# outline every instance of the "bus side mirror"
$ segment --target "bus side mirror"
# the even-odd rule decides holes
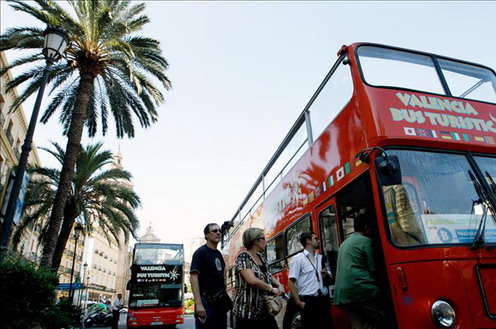
[[[184,289],[183,287],[184,293],[188,293],[188,288],[186,284],[183,285]]]
[[[401,170],[399,162],[398,157],[394,155],[385,155],[383,156],[379,156],[375,158],[375,164],[376,170],[379,180],[383,186],[388,186],[400,184],[402,183],[402,179]]]
[[[129,280],[126,285],[126,290],[130,290],[131,282],[131,280]]]

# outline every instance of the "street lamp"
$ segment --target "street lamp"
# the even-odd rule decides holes
[[[85,284],[85,276],[87,272],[86,273],[88,265],[86,262],[85,262],[83,266],[83,272],[81,276],[81,281],[82,285],[80,288],[78,296],[78,306],[81,306],[81,304],[83,300],[82,296],[82,292],[84,292]]]
[[[86,304],[85,302],[85,307],[86,309],[88,305],[89,295],[89,287],[90,281],[90,277],[89,274],[86,278],[86,291],[85,298]]]
[[[22,148],[22,152],[20,156],[15,178],[8,202],[6,212],[6,216],[3,223],[0,234],[0,261],[8,248],[9,239],[17,206],[17,201],[21,188],[24,175],[26,170],[29,154],[32,148],[32,143],[34,132],[45,87],[53,64],[63,57],[67,46],[69,42],[69,36],[63,29],[57,26],[48,26],[44,32],[45,41],[43,50],[42,52],[46,60],[46,64],[36,100]]]
[[[73,300],[73,288],[72,290],[73,276],[74,270],[76,257],[77,255],[77,245],[78,239],[80,234],[83,229],[82,225],[78,222],[74,229],[75,243],[73,259],[71,270],[70,280],[69,289],[69,300],[70,298],[72,304]]]

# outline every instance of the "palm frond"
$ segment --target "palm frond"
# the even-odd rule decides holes
[[[122,233],[126,239],[130,235],[135,236],[138,228],[138,221],[133,210],[140,206],[141,202],[140,198],[129,186],[132,176],[128,171],[112,166],[113,158],[112,152],[103,149],[103,143],[96,143],[85,147],[78,158],[75,174],[73,178],[70,199],[71,213],[82,217],[84,226],[88,229],[95,224],[100,225],[108,238],[112,237],[118,242],[119,237]],[[23,217],[27,224],[40,218],[44,224],[40,237],[41,241],[46,238],[47,220],[50,213],[60,176],[60,170],[54,168],[38,167],[29,167],[29,173],[31,178],[28,186]],[[48,152],[62,164],[66,152],[58,143],[53,143],[51,148],[40,147],[40,149]],[[23,234],[20,230],[18,234]]]
[[[51,82],[51,86],[49,94],[52,94],[56,89],[61,88],[68,88],[75,85],[79,78],[74,76],[76,70],[70,66],[66,64],[56,64],[52,67]],[[71,79],[71,81],[67,81]]]
[[[82,75],[94,77],[93,90],[85,90],[85,98],[90,100],[84,106],[87,110],[85,123],[89,137],[95,136],[100,129],[104,136],[108,130],[108,121],[110,116],[114,118],[118,138],[134,137],[135,131],[133,121],[136,116],[141,127],[147,127],[158,120],[158,106],[164,102],[164,96],[158,87],[171,88],[171,84],[165,73],[169,66],[162,54],[159,41],[141,36],[137,33],[150,21],[145,12],[145,3],[138,3],[122,0],[69,0],[68,3],[76,14],[72,16],[54,0],[36,0],[32,2],[25,2],[21,0],[10,0],[10,5],[17,11],[25,13],[46,24],[62,26],[72,37],[71,43],[66,51],[69,66],[65,61],[53,66],[48,86],[55,96],[42,116],[41,121],[46,123],[56,111],[60,111],[59,120],[62,124],[64,135],[68,134],[73,112],[81,102],[78,98],[79,85],[75,83]],[[43,32],[41,28],[22,27],[8,29],[0,38],[1,42],[0,49],[41,49],[43,45]],[[22,84],[28,85],[24,91],[13,103],[12,109],[16,108],[38,89],[41,78],[41,66],[18,75],[8,86],[15,89]],[[44,59],[40,52],[14,62],[12,66],[31,65]],[[7,72],[7,68],[0,70],[0,75]]]
[[[43,8],[38,8],[34,6],[27,2],[20,0],[8,0],[12,8],[16,11],[24,12],[25,13],[48,25],[57,25],[57,22],[55,22],[53,17],[47,11],[43,10],[46,4],[46,1],[40,0],[34,0],[35,3]]]
[[[55,150],[51,150],[51,149],[44,147],[39,147],[40,149],[49,153],[57,159],[62,166],[65,155],[65,150],[56,142],[51,142],[52,146],[56,149]]]
[[[22,57],[17,59],[13,61],[8,65],[4,67],[0,68],[0,76],[2,76],[7,73],[7,71],[11,70],[13,68],[26,64],[32,63],[40,60],[42,55],[38,54],[33,54],[33,55]]]
[[[46,109],[43,113],[39,121],[46,124],[48,121],[58,108],[64,104],[71,103],[71,97],[68,96],[77,91],[78,85],[72,84],[60,89],[57,94],[53,96],[49,104]]]
[[[13,27],[7,29],[0,37],[0,50],[3,51],[7,50],[24,49],[38,49],[43,47],[44,43],[43,30],[37,27]]]

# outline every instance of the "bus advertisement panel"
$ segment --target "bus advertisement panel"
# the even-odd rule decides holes
[[[127,323],[128,327],[163,326],[173,327],[184,322],[184,310],[183,306],[184,294],[184,256],[183,245],[177,244],[147,243],[135,244],[133,256],[133,263],[131,267],[131,279],[129,283],[130,296]]]

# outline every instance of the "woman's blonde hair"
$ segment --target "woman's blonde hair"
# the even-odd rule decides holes
[[[243,243],[244,247],[248,249],[251,248],[256,240],[262,237],[264,237],[264,233],[262,229],[260,228],[254,227],[250,227],[252,228],[249,228],[243,233],[242,238]]]

